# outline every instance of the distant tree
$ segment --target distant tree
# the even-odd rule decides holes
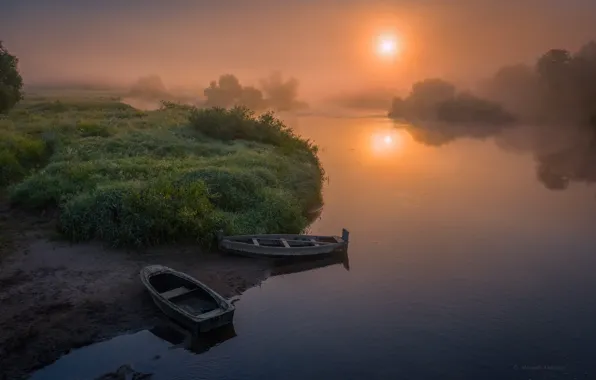
[[[485,82],[481,93],[490,99],[500,104],[507,110],[524,119],[533,121],[539,118],[540,111],[539,96],[537,95],[541,92],[539,77],[533,67],[527,65],[520,64],[502,67],[489,80]]]
[[[482,99],[469,93],[462,93],[457,95],[453,98],[442,102],[437,106],[437,118],[441,121],[452,123],[477,123],[499,125],[509,123],[513,121],[513,117],[502,108],[499,104]]]
[[[241,105],[253,110],[259,110],[265,108],[266,104],[265,100],[263,97],[263,93],[258,89],[252,86],[247,86],[242,88],[241,94],[237,102],[237,105]]]
[[[227,107],[225,108],[235,105],[242,95],[242,87],[237,77],[231,74],[224,74],[219,77],[218,81],[212,81],[209,86],[209,87],[204,90],[204,94],[207,99],[206,103],[208,106]]]
[[[574,57],[577,58],[581,58],[592,62],[596,61],[596,41],[591,41],[584,45],[583,45]]]
[[[22,89],[23,85],[23,81],[17,67],[18,63],[18,58],[15,56],[10,54],[0,40],[0,113],[5,113],[17,104],[23,97]]]
[[[274,72],[267,78],[261,80],[261,86],[270,106],[279,110],[288,110],[294,108],[297,99],[299,82],[296,78],[291,78],[286,81],[284,81],[280,72]]]
[[[242,92],[242,87],[237,77],[233,75],[229,74],[221,75],[218,82],[219,84],[219,88],[228,95],[230,99],[237,99],[241,96]]]
[[[242,86],[237,77],[231,74],[227,74],[221,75],[217,81],[212,81],[209,86],[203,91],[206,98],[205,105],[209,107],[219,107],[228,108],[236,106],[242,106],[254,110],[260,110],[269,107],[279,110],[288,110],[303,107],[306,105],[296,100],[297,96],[298,82],[294,77],[284,81],[280,73],[274,73],[267,78],[260,81],[262,90],[252,86]]]
[[[155,75],[151,75],[147,76],[141,77],[131,86],[129,93],[130,96],[148,99],[157,100],[163,100],[167,99],[169,95],[167,90],[162,80],[159,76]]]
[[[391,107],[389,113],[389,117],[392,118],[398,119],[406,117],[407,112],[406,111],[406,102],[400,97],[394,97],[392,101]]]
[[[441,79],[434,78],[432,79],[428,79],[415,83],[413,86],[409,97],[413,103],[422,104],[434,105],[447,100],[453,99],[456,93],[456,89],[454,85]]]
[[[578,101],[582,110],[589,123],[596,127],[596,42],[591,41],[585,45],[573,56],[572,67],[574,74],[574,79],[577,90]]]
[[[536,65],[536,69],[538,74],[545,82],[550,87],[555,90],[561,90],[570,77],[571,70],[570,69],[570,64],[572,59],[571,55],[567,50],[559,49],[552,49],[543,55],[538,61]]]

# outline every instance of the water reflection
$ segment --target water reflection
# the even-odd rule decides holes
[[[171,344],[173,348],[183,348],[195,354],[201,354],[220,344],[237,336],[234,325],[232,324],[205,333],[197,334],[190,334],[173,322],[170,323],[158,325],[149,330],[155,336]]]
[[[548,189],[553,190],[565,190],[572,182],[596,183],[596,129],[588,125],[542,125],[538,126],[530,125],[507,125],[503,126],[432,123],[419,123],[412,125],[394,123],[395,129],[407,131],[414,141],[430,146],[436,147],[445,145],[460,139],[483,139],[495,137],[498,145],[507,150],[532,153],[536,163],[535,177]]]
[[[376,156],[391,155],[395,155],[401,153],[406,147],[408,142],[411,138],[407,131],[384,127],[374,130],[371,134],[370,139],[371,153]]]
[[[342,264],[345,269],[349,272],[350,268],[348,250],[346,249],[319,258],[297,259],[299,258],[281,260],[277,261],[272,268],[270,274],[272,276],[277,276],[298,273],[323,268],[334,265]]]

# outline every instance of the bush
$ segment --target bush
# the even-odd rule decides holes
[[[253,207],[257,203],[263,198],[259,192],[265,185],[265,182],[260,179],[249,172],[233,169],[209,167],[193,171],[185,175],[178,183],[183,185],[188,182],[199,181],[203,181],[209,190],[209,197],[212,203],[219,208],[226,211],[237,211]]]
[[[311,141],[299,138],[290,128],[286,126],[270,112],[255,116],[255,112],[241,105],[230,109],[218,108],[195,109],[191,112],[190,119],[191,126],[204,135],[212,138],[226,141],[235,140],[246,140],[273,145],[282,149],[284,154],[292,154],[298,151],[308,154],[313,162],[316,158],[317,148]]]
[[[115,246],[142,246],[159,244],[190,237],[200,241],[210,233],[210,218],[213,208],[207,197],[207,190],[205,184],[199,181],[175,185],[170,180],[160,179],[143,186],[127,183],[101,188],[89,193],[84,193],[72,199],[63,206],[60,216],[60,231],[72,241],[84,241],[94,239],[104,240]]]
[[[0,187],[3,187],[20,178],[24,176],[25,170],[21,165],[13,153],[6,151],[0,151]]]
[[[20,134],[16,132],[0,131],[0,188],[21,179],[30,169],[41,166],[40,165],[45,162],[51,152],[51,146],[41,139],[33,138]]]

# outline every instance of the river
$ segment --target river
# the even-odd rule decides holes
[[[406,130],[397,128],[385,118],[366,118],[302,116],[287,119],[297,132],[312,139],[321,147],[320,156],[329,179],[324,190],[325,207],[310,229],[312,233],[339,234],[344,227],[350,230],[349,270],[340,264],[303,272],[270,277],[260,286],[247,290],[238,302],[234,325],[235,335],[198,354],[176,348],[147,330],[123,336],[74,351],[33,375],[32,380],[94,378],[125,363],[133,363],[136,370],[154,373],[153,380],[239,379],[596,379],[596,363],[592,344],[596,341],[596,307],[594,265],[596,261],[596,200],[594,187],[574,184],[564,191],[550,191],[537,179],[534,158],[529,154],[502,150],[493,139],[460,139],[441,146],[429,146],[416,142]]]

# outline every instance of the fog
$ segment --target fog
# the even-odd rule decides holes
[[[570,180],[593,181],[596,177],[588,163],[595,157],[593,131],[577,120],[589,119],[590,113],[575,112],[563,103],[574,97],[551,99],[559,108],[543,120],[546,102],[537,107],[533,85],[517,82],[520,91],[500,92],[490,85],[504,66],[533,70],[539,58],[551,49],[565,49],[574,53],[595,37],[594,18],[596,2],[588,0],[529,0],[514,2],[490,0],[430,1],[399,0],[391,1],[317,1],[311,0],[280,2],[267,0],[214,2],[205,0],[162,2],[154,1],[102,2],[57,0],[52,2],[8,0],[0,14],[0,36],[6,47],[20,58],[20,69],[27,85],[87,85],[117,87],[134,93],[140,81],[152,78],[158,94],[184,93],[187,98],[197,97],[208,103],[229,105],[238,102],[262,104],[313,104],[319,101],[352,108],[383,109],[392,95],[407,96],[413,84],[429,78],[440,78],[454,84],[469,104],[479,100],[467,95],[468,90],[494,100],[522,119],[524,127],[492,127],[470,129],[461,125],[448,129],[419,131],[418,140],[436,145],[464,137],[495,137],[500,146],[508,150],[533,153],[538,163],[537,176],[551,188],[564,188]],[[374,41],[379,33],[394,33],[399,38],[400,50],[394,59],[385,59],[375,52]],[[283,78],[276,89],[271,86],[272,74]]]
[[[530,0],[518,2],[464,0],[458,1],[287,1],[173,1],[168,4],[156,1],[101,2],[56,0],[51,2],[6,0],[0,15],[0,36],[8,49],[19,57],[22,73],[27,85],[46,83],[94,83],[117,86],[128,86],[140,77],[158,74],[167,87],[204,88],[221,74],[234,74],[245,86],[258,86],[260,79],[275,71],[300,79],[300,94],[307,101],[377,88],[390,88],[399,93],[407,90],[413,82],[429,77],[445,78],[464,87],[474,87],[477,82],[505,64],[531,61],[542,52],[557,47],[574,50],[593,37],[596,3],[588,0]],[[394,61],[380,59],[371,46],[374,36],[386,31],[398,33],[403,49]]]

